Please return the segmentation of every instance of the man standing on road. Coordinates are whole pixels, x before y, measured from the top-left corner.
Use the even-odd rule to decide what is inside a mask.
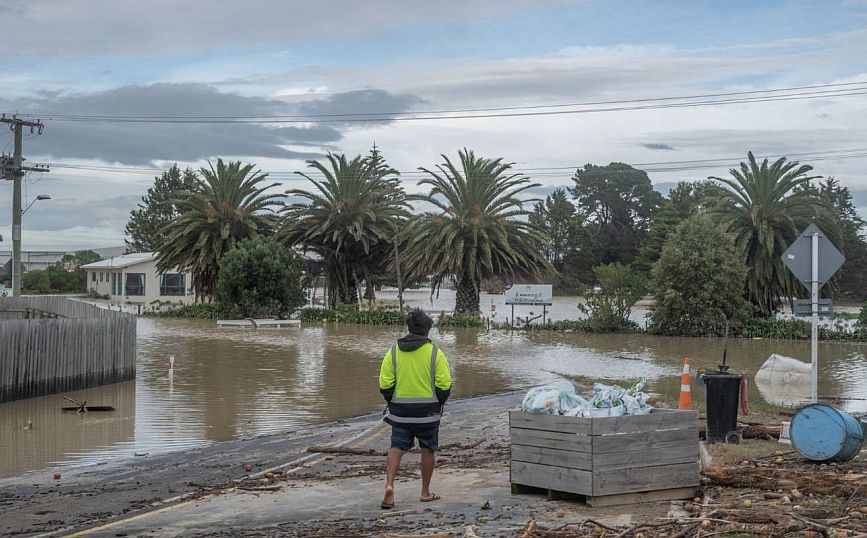
[[[435,465],[434,453],[438,447],[439,426],[444,404],[449,396],[451,388],[451,373],[445,354],[429,339],[428,334],[433,324],[432,319],[419,308],[407,314],[407,323],[409,334],[401,338],[388,351],[382,361],[379,378],[379,388],[388,404],[388,413],[383,420],[392,426],[391,445],[387,458],[387,478],[384,497],[381,504],[382,509],[394,508],[394,482],[404,453],[413,448],[416,438],[421,450],[422,487],[420,502],[430,502],[440,499],[438,495],[431,493],[430,484]]]

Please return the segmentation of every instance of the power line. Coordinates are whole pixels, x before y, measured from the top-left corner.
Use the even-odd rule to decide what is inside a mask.
[[[736,166],[742,161],[743,157],[646,162],[642,163],[624,163],[646,172],[665,172],[709,169]],[[849,149],[836,149],[812,152],[780,154],[756,155],[758,159],[773,159],[783,157],[803,157],[805,161],[841,160],[867,157],[867,148],[851,148]],[[49,163],[50,168],[127,174],[147,174],[162,173],[166,169],[151,167],[136,167],[101,165],[89,165],[58,163]],[[532,177],[564,177],[584,165],[558,167],[536,167],[512,168],[509,172],[526,174]],[[268,171],[269,178],[285,181],[307,181],[292,171]],[[422,177],[428,177],[426,173],[416,169],[400,173],[401,178],[416,179]]]
[[[558,115],[694,107],[786,101],[855,96],[867,94],[867,81],[858,82],[736,92],[682,96],[545,105],[427,111],[376,113],[359,112],[355,113],[333,114],[250,116],[146,116],[121,115],[25,114],[34,117],[38,116],[55,121],[113,123],[195,123],[204,124],[245,123],[258,124],[281,123],[330,123],[470,119]],[[592,107],[573,110],[536,110],[567,107]],[[790,92],[800,89],[816,89],[816,91],[801,91],[776,95],[765,95],[772,93]],[[691,100],[720,96],[733,97],[728,99]],[[625,106],[605,106],[601,105],[629,105]]]
[[[219,115],[169,115],[165,116],[153,115],[136,116],[132,115],[99,115],[51,113],[44,113],[41,117],[81,119],[111,119],[118,118],[141,119],[274,119],[282,118],[292,119],[357,116],[384,116],[418,114],[443,114],[479,112],[554,108],[643,102],[692,99],[703,98],[774,93],[808,89],[835,88],[844,88],[866,84],[866,81],[787,87],[773,89],[717,93],[695,94],[691,95],[621,100],[597,101],[558,104],[479,108],[452,109],[446,110],[376,112],[370,113],[345,113],[290,115],[243,116]]]

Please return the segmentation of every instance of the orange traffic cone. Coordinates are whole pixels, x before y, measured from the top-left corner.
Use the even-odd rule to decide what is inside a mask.
[[[681,409],[692,409],[690,378],[689,361],[689,357],[684,358],[682,377],[681,380],[681,387],[678,408]]]

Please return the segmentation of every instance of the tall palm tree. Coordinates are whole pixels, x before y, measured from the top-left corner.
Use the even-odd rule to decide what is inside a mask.
[[[813,219],[819,219],[826,229],[832,229],[837,225],[828,221],[820,199],[809,188],[810,182],[820,176],[809,176],[812,166],[781,158],[771,164],[765,159],[760,166],[750,151],[747,162],[742,162],[739,169],[730,169],[731,178],[709,177],[729,187],[720,193],[716,206],[709,210],[734,237],[749,269],[745,292],[746,297],[754,306],[759,315],[772,316],[784,301],[799,293],[799,284],[782,263],[781,256],[804,227]]]
[[[327,162],[310,160],[307,165],[323,177],[318,179],[301,172],[295,172],[313,183],[315,190],[292,189],[287,191],[286,195],[299,197],[304,200],[286,206],[278,239],[290,246],[298,246],[317,253],[323,258],[331,297],[331,304],[340,303],[352,304],[358,301],[359,283],[363,280],[370,285],[372,275],[384,272],[387,268],[393,238],[402,221],[407,220],[409,208],[396,171],[386,165],[375,148],[370,156],[347,159],[345,155],[327,154]]]
[[[201,176],[194,191],[176,200],[181,215],[167,226],[164,238],[160,243],[157,261],[158,271],[168,271],[175,267],[192,270],[192,288],[200,299],[213,296],[216,286],[221,258],[239,241],[252,236],[271,233],[276,219],[272,213],[272,206],[279,205],[280,194],[265,194],[267,190],[280,183],[266,184],[267,174],[262,173],[252,164],[242,165],[241,161],[225,163],[222,159],[218,159],[215,167],[210,162],[208,168],[201,168]]]
[[[512,278],[523,276],[532,278],[549,270],[550,266],[544,256],[545,236],[541,230],[524,219],[533,211],[524,209],[523,204],[539,200],[520,200],[520,193],[537,185],[523,175],[509,173],[513,163],[504,163],[502,159],[477,158],[470,150],[459,151],[460,165],[456,166],[443,154],[444,163],[436,166],[436,171],[420,168],[431,177],[421,180],[418,185],[430,186],[430,193],[411,198],[433,204],[438,210],[425,213],[412,220],[401,234],[406,241],[402,262],[412,277],[432,276],[435,291],[445,278],[452,277],[457,281],[456,313],[479,313],[479,292],[482,279],[497,276]]]

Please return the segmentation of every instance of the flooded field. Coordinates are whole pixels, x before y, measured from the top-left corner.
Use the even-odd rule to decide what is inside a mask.
[[[339,326],[274,329],[219,329],[210,321],[141,318],[139,322],[138,378],[131,382],[76,392],[69,396],[117,408],[115,412],[83,415],[61,412],[62,395],[54,395],[0,405],[0,477],[72,463],[96,463],[113,457],[153,454],[268,433],[290,431],[301,425],[328,421],[381,410],[384,405],[377,389],[378,366],[389,344],[403,333],[400,327]],[[722,355],[722,340],[651,337],[642,335],[594,335],[551,333],[518,333],[461,330],[433,333],[450,359],[455,375],[455,397],[487,394],[549,381],[559,373],[598,378],[632,379],[642,377],[654,379],[651,390],[676,395],[683,356],[690,356],[694,367],[715,367]],[[819,394],[867,399],[867,345],[833,343],[820,345],[821,368]],[[766,340],[731,340],[728,358],[733,370],[753,374],[772,352],[808,360],[810,343]],[[866,400],[850,400],[842,406],[853,411],[867,411]],[[174,374],[169,376],[169,356],[175,356]],[[694,385],[696,404],[701,405],[701,391]],[[554,313],[569,311],[575,306],[554,307]],[[23,429],[30,419],[32,430]]]

